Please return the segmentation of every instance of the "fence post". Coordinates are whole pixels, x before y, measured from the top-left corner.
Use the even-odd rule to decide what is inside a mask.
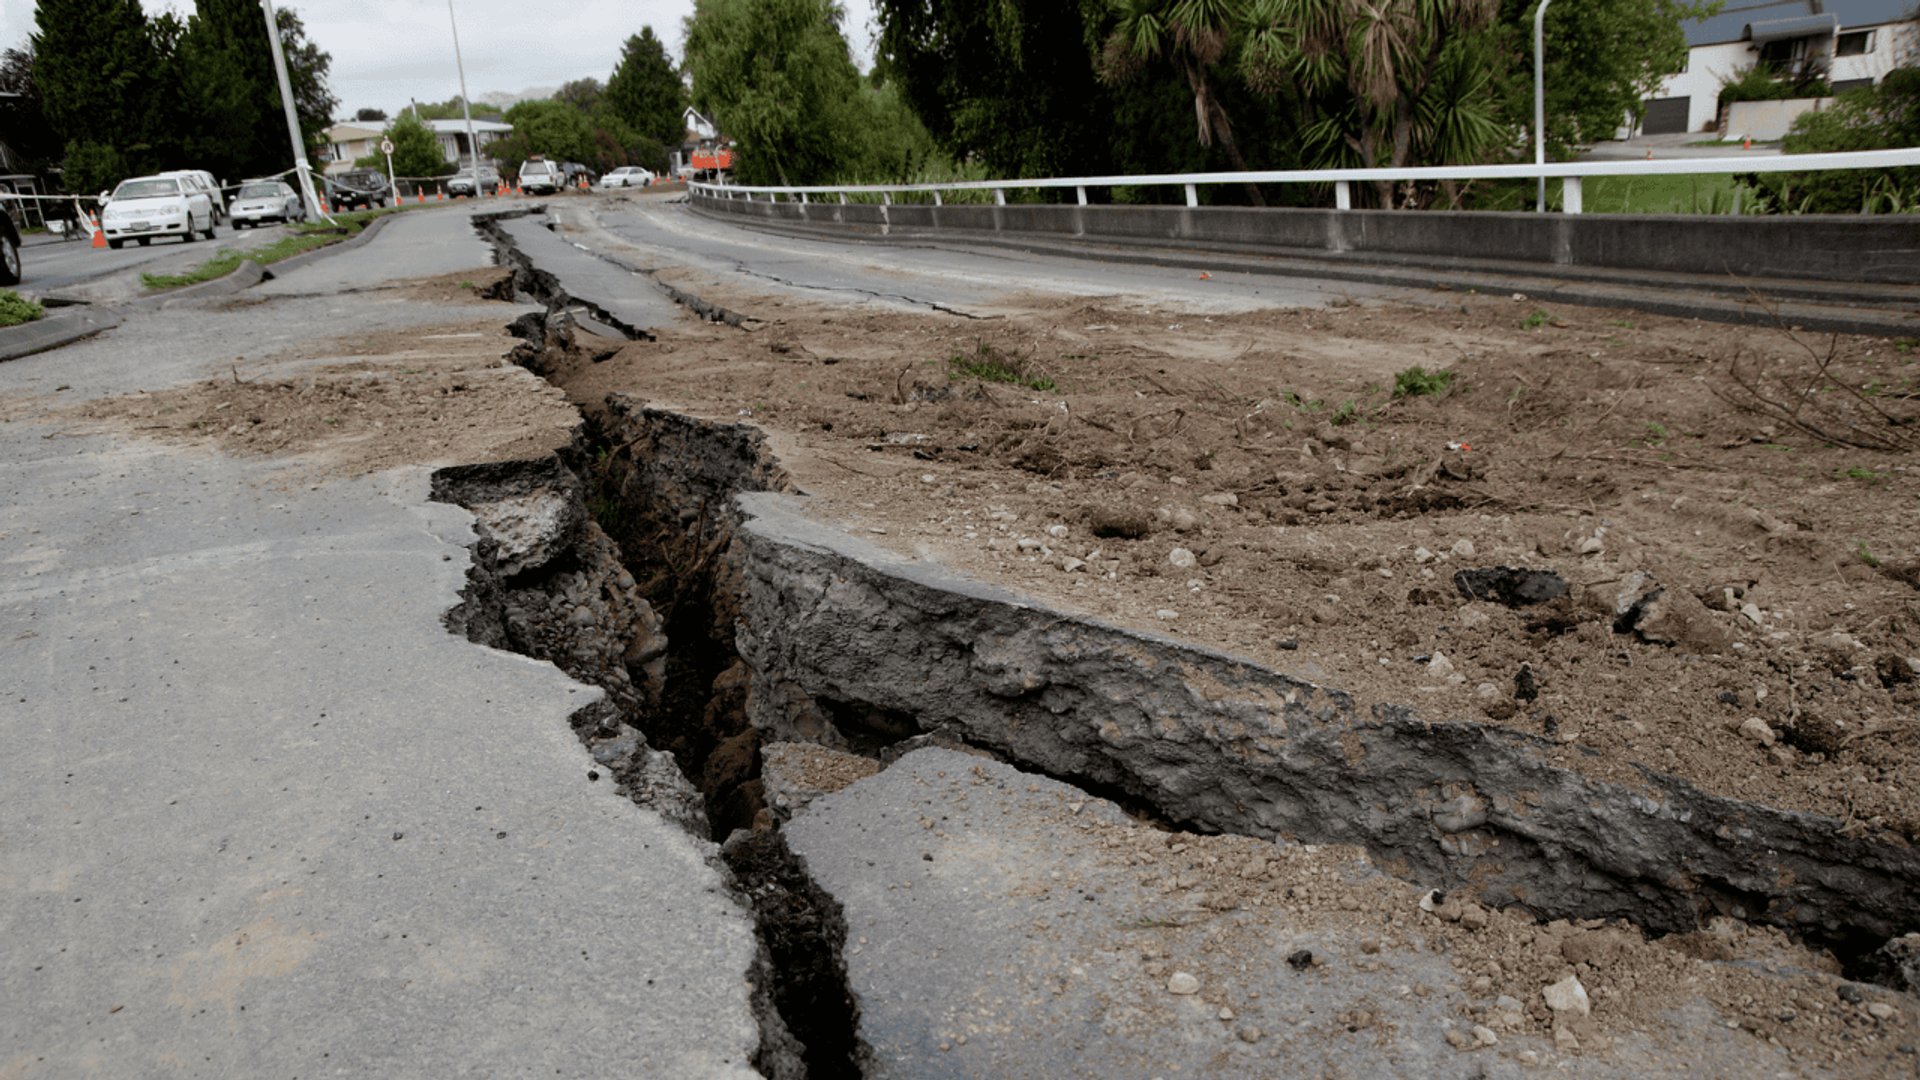
[[[892,205],[891,194],[890,192],[882,192],[883,204],[888,206]]]
[[[995,206],[1005,206],[1005,190],[1001,188],[994,188]]]
[[[1076,189],[1078,205],[1085,206],[1088,204],[1086,189],[1084,186],[1077,186]]]
[[[1198,207],[1197,189],[1196,185],[1189,183],[1184,186],[1187,207]]]
[[[1567,214],[1579,214],[1583,212],[1581,177],[1569,176],[1563,179],[1563,212]]]
[[[848,195],[844,192],[838,192],[838,199],[840,205],[847,205],[848,201]]]
[[[933,203],[935,207],[939,207],[943,206],[943,202],[941,194],[938,190],[932,191],[933,199]]]
[[[1351,190],[1349,181],[1341,180],[1335,182],[1336,209],[1344,211],[1351,209]]]

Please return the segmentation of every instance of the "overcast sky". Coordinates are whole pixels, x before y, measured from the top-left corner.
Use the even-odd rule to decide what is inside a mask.
[[[625,38],[650,24],[677,61],[681,59],[682,21],[693,9],[690,0],[454,0],[469,91],[476,100],[490,92],[517,93],[532,87],[554,87],[577,77],[608,78]],[[291,4],[305,24],[309,38],[332,55],[331,86],[343,117],[364,106],[395,112],[410,100],[443,101],[459,93],[446,0],[297,0]],[[847,16],[843,26],[860,68],[871,67],[872,0],[842,0]],[[34,30],[33,0],[0,0],[0,48],[20,47]],[[184,15],[192,10],[191,0],[141,0],[150,14],[172,8]]]

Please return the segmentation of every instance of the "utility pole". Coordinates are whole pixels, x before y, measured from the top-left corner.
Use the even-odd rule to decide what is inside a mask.
[[[468,138],[468,149],[472,159],[471,165],[474,178],[474,189],[477,197],[480,189],[480,181],[478,157],[478,148],[472,123],[467,88],[464,78],[464,68],[459,46],[453,0],[448,0],[449,15],[456,57],[456,64],[459,80],[463,117]]]
[[[310,214],[331,221],[321,201],[315,194],[303,136],[300,129],[275,11],[271,0],[261,0],[280,92],[293,148],[300,189]]]

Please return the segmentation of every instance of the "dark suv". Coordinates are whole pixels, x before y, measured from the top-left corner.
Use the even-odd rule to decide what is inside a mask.
[[[389,205],[392,201],[392,193],[386,176],[377,170],[357,169],[326,178],[327,200],[336,212]]]
[[[0,287],[18,284],[22,276],[22,263],[20,247],[20,237],[10,213],[4,204],[0,202]]]

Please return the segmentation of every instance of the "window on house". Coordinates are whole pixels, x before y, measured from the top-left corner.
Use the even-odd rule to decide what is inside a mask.
[[[1869,54],[1872,50],[1874,31],[1869,30],[1840,33],[1836,38],[1834,54],[1838,56],[1853,56]]]

